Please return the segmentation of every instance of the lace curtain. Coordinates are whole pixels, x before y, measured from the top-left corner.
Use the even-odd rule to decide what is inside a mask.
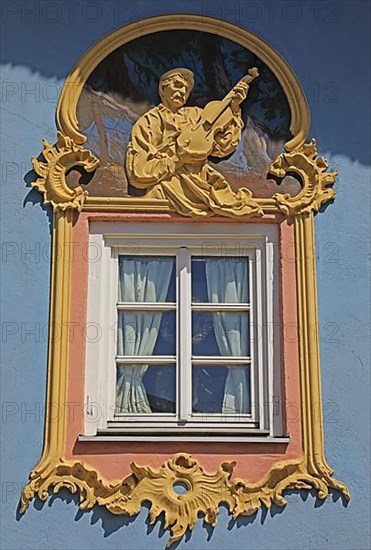
[[[208,298],[211,303],[248,303],[248,272],[246,259],[226,258],[210,259],[206,260],[205,264]],[[215,336],[221,355],[234,356],[247,356],[249,347],[249,333],[246,313],[216,312],[212,313]],[[247,414],[250,409],[250,386],[247,374],[249,370],[242,366],[228,366],[228,372],[225,384],[222,408],[222,412],[226,414]]]
[[[168,291],[174,259],[168,258],[140,258],[130,259],[121,257],[119,267],[120,276],[119,291],[119,300],[125,302],[165,302]],[[208,298],[211,303],[248,303],[248,272],[246,259],[210,258],[205,263]],[[118,355],[139,356],[152,355],[157,341],[163,312],[152,311],[142,312],[138,305],[138,311],[120,311],[118,322]],[[152,413],[143,381],[143,377],[148,368],[148,364],[126,364],[117,366],[116,413]],[[249,332],[247,324],[247,314],[234,312],[212,312],[216,340],[221,354],[236,357],[249,355]],[[245,366],[228,366],[228,372],[225,383],[222,410],[226,414],[247,414],[250,409],[250,386],[248,372]]]
[[[174,260],[170,258],[153,258],[147,257],[131,259],[124,257],[120,257],[119,270],[119,301],[126,302],[165,302],[168,291]],[[118,318],[118,355],[141,356],[152,355],[156,344],[162,317],[162,312],[153,311],[141,312],[139,307],[137,311],[120,311]],[[116,413],[152,413],[143,381],[143,377],[148,368],[148,364],[126,364],[117,366],[116,405]]]

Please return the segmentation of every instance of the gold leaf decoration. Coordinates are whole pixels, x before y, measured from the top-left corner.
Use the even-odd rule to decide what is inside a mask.
[[[304,145],[288,153],[281,154],[272,164],[270,168],[270,174],[282,179],[291,172],[297,174],[302,183],[302,190],[298,195],[293,197],[288,194],[282,194],[278,193],[274,194],[273,199],[279,211],[288,216],[296,216],[302,214],[318,211],[327,202],[334,199],[336,194],[332,187],[338,172],[327,172],[328,164],[326,160],[322,157],[317,157],[317,151],[316,140],[312,139],[310,143]]]
[[[69,208],[80,211],[88,194],[80,185],[71,190],[66,181],[66,172],[76,166],[81,166],[87,172],[92,172],[99,166],[99,160],[88,150],[79,145],[76,145],[71,138],[59,132],[57,142],[54,146],[50,144],[45,140],[43,140],[44,149],[42,153],[45,161],[40,161],[35,158],[32,159],[33,167],[39,178],[31,185],[44,194],[44,203],[51,203],[54,209],[58,209],[65,210]]]
[[[289,489],[317,489],[319,498],[323,499],[327,497],[329,487],[341,491],[345,498],[349,500],[349,492],[345,485],[330,477],[327,473],[323,475],[317,469],[311,473],[307,467],[305,459],[288,461],[275,465],[259,483],[251,483],[238,479],[231,481],[231,476],[235,465],[235,461],[223,462],[215,473],[207,473],[195,458],[185,453],[178,453],[157,469],[147,466],[140,466],[135,463],[131,464],[132,474],[121,481],[108,482],[99,476],[97,471],[80,462],[61,460],[31,475],[31,480],[22,493],[19,512],[24,513],[30,502],[36,495],[44,501],[48,498],[50,488],[55,494],[62,488],[67,488],[73,494],[78,492],[80,497],[80,509],[85,510],[91,509],[95,505],[105,506],[112,514],[126,514],[133,517],[140,512],[143,502],[150,502],[149,516],[150,524],[154,524],[163,513],[164,515],[163,527],[172,531],[167,546],[180,539],[188,529],[192,529],[202,514],[205,522],[215,527],[220,504],[227,504],[233,517],[254,515],[263,505],[269,509],[273,503],[281,507],[287,504],[282,492]],[[183,484],[187,490],[182,494],[177,494],[174,489],[177,483]]]
[[[254,484],[250,484],[243,480],[236,479],[232,486],[232,491],[236,499],[236,504],[232,513],[234,518],[243,515],[249,516],[254,514],[263,505],[269,509],[273,503],[281,507],[287,504],[282,492],[290,489],[294,489],[298,490],[302,489],[309,490],[316,489],[318,498],[323,499],[327,497],[330,488],[341,492],[346,501],[350,499],[349,491],[346,485],[331,477],[331,469],[328,474],[323,474],[318,467],[312,469],[304,458],[299,460],[286,461],[275,465],[262,480]]]
[[[230,489],[229,480],[236,462],[224,462],[214,474],[206,473],[196,459],[185,453],[178,453],[158,469],[132,463],[131,468],[133,473],[122,481],[108,482],[102,479],[94,469],[90,469],[83,463],[62,460],[44,470],[32,473],[30,481],[22,493],[20,504],[20,513],[24,513],[30,502],[36,495],[43,501],[47,500],[51,487],[56,494],[63,487],[68,489],[73,493],[79,492],[81,509],[86,510],[91,508],[96,504],[103,505],[112,513],[133,516],[139,514],[143,501],[149,501],[151,505],[149,512],[150,524],[155,523],[159,516],[164,512],[164,528],[171,530],[168,546],[183,536],[187,529],[192,529],[196,523],[200,513],[204,515],[205,522],[215,526],[220,502],[226,502],[233,511],[235,500]],[[174,489],[175,483],[182,483],[186,488],[185,494],[177,494]]]

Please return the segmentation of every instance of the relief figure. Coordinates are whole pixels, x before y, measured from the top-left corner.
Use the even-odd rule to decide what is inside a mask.
[[[251,191],[243,187],[234,192],[223,175],[208,163],[209,157],[224,158],[234,153],[240,141],[244,124],[241,115],[240,106],[247,96],[250,82],[259,75],[257,69],[249,69],[248,74],[240,80],[222,100],[209,102],[204,108],[193,106],[185,106],[194,85],[194,74],[187,68],[175,68],[162,75],[159,81],[158,91],[161,101],[158,105],[141,116],[132,129],[126,155],[126,170],[129,181],[133,187],[146,190],[145,198],[167,199],[177,212],[186,216],[202,216],[219,215],[231,217],[258,214],[260,209],[252,198]]]

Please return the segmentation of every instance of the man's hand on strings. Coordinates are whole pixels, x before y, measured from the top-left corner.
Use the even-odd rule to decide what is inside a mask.
[[[237,112],[239,108],[240,103],[247,97],[248,89],[249,91],[249,86],[248,84],[244,82],[240,82],[239,84],[235,86],[234,91],[234,96],[232,100],[230,105],[233,112]]]

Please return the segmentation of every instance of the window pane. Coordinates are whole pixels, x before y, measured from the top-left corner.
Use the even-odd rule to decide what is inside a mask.
[[[118,326],[117,351],[118,355],[127,355],[138,356],[149,355],[175,355],[176,351],[176,320],[175,311],[161,312],[154,311],[144,312],[118,311]]]
[[[192,302],[227,303],[248,303],[249,299],[248,278],[248,257],[193,257],[191,270],[192,272]]]
[[[119,256],[119,302],[175,302],[175,257],[135,256]]]
[[[250,337],[249,316],[249,312],[217,312],[213,313],[209,312],[192,312],[192,351],[193,355],[220,356],[250,356]]]
[[[176,372],[175,365],[118,365],[117,370],[116,403],[116,414],[139,414],[162,413],[175,413],[176,380],[175,382]]]
[[[192,381],[192,408],[194,413],[206,413],[211,414],[215,413],[236,415],[245,414],[250,414],[251,410],[250,379],[250,366],[193,366]]]

